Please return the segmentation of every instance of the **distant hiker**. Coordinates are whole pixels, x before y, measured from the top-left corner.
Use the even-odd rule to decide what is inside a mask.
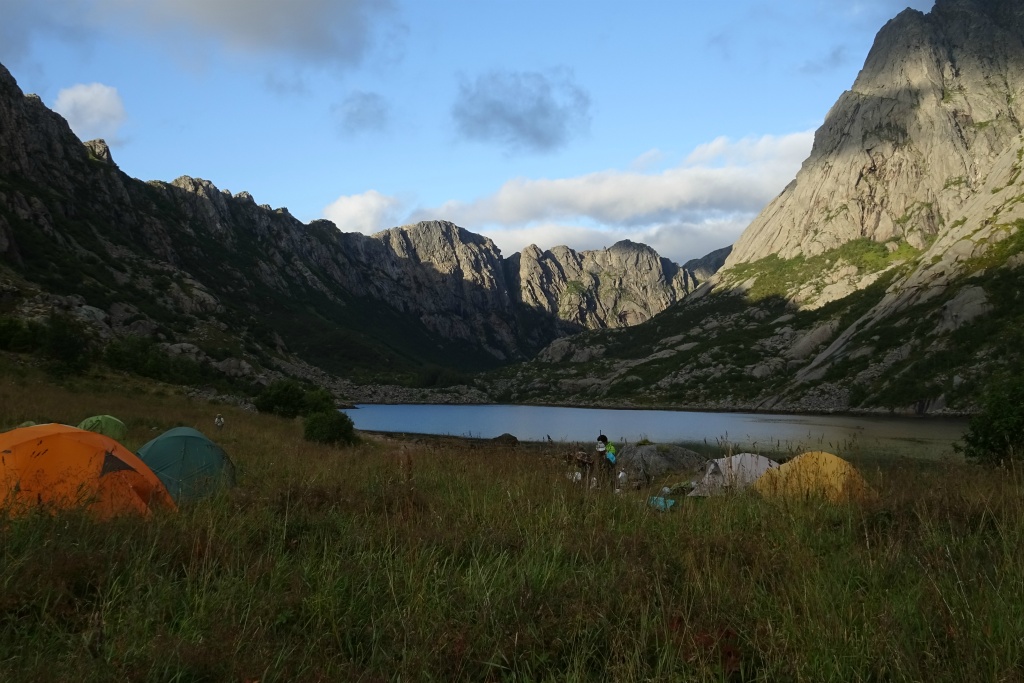
[[[616,461],[616,449],[613,443],[609,442],[607,436],[600,434],[598,438],[596,448],[598,456],[601,474],[610,481],[613,489],[615,486],[615,478],[614,474]]]
[[[222,430],[225,422],[223,417],[221,414],[217,414],[214,421],[217,431]]]

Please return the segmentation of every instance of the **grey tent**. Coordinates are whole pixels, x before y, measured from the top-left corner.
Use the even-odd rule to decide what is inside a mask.
[[[741,453],[727,457],[708,461],[705,467],[704,476],[688,495],[693,496],[711,496],[744,489],[750,486],[762,475],[767,471],[779,467],[778,463],[763,456],[751,453]]]

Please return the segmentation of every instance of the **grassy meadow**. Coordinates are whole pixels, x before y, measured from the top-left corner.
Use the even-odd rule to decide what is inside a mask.
[[[504,447],[453,440],[367,440],[343,449],[304,442],[301,423],[189,399],[171,388],[94,375],[59,387],[9,368],[0,378],[0,427],[31,420],[71,423],[101,412],[119,416],[131,429],[124,445],[133,450],[173,425],[194,426],[219,441],[237,465],[239,486],[218,498],[148,520],[124,519],[99,524],[74,513],[0,520],[0,681],[260,681],[1024,681],[1024,485],[1020,473],[947,462],[900,461],[862,468],[879,499],[862,505],[767,501],[752,494],[684,501],[668,514],[644,504],[651,491],[586,491],[565,478],[567,445]],[[217,411],[227,418],[223,433],[211,429]]]

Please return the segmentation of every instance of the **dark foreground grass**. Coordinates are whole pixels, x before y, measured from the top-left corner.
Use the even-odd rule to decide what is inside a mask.
[[[74,392],[33,385],[33,399],[11,382],[0,384],[0,416],[8,425],[39,412],[68,423],[99,412],[118,414],[133,427],[128,446],[136,449],[158,428],[180,423],[204,428],[215,412],[224,412],[229,424],[219,438],[239,467],[239,487],[217,499],[147,521],[123,519],[100,525],[75,514],[5,520],[0,528],[0,681],[905,681],[1024,681],[1024,502],[1018,476],[949,463],[909,463],[865,472],[880,493],[878,500],[858,507],[809,502],[778,504],[749,495],[683,502],[678,511],[662,515],[643,504],[649,492],[588,492],[567,482],[560,450],[542,451],[376,441],[342,450],[302,442],[300,424],[135,390],[128,401],[120,389],[81,386]]]

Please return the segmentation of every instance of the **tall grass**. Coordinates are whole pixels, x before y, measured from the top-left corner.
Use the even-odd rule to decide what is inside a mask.
[[[975,469],[962,464],[906,462],[863,470],[880,497],[867,505],[839,506],[810,501],[778,503],[746,495],[684,501],[670,514],[646,506],[647,492],[589,491],[568,482],[558,445],[549,450],[367,440],[360,446],[338,449],[303,442],[300,423],[209,405],[148,386],[93,379],[68,388],[49,387],[28,377],[0,382],[0,423],[44,417],[73,424],[90,414],[113,413],[130,424],[129,449],[176,424],[195,425],[219,440],[237,464],[239,486],[222,496],[151,520],[121,519],[99,524],[75,513],[8,519],[0,527],[0,681],[589,681],[948,681],[1024,679],[1024,498],[1017,473]],[[223,433],[211,434],[216,411],[228,419]]]

